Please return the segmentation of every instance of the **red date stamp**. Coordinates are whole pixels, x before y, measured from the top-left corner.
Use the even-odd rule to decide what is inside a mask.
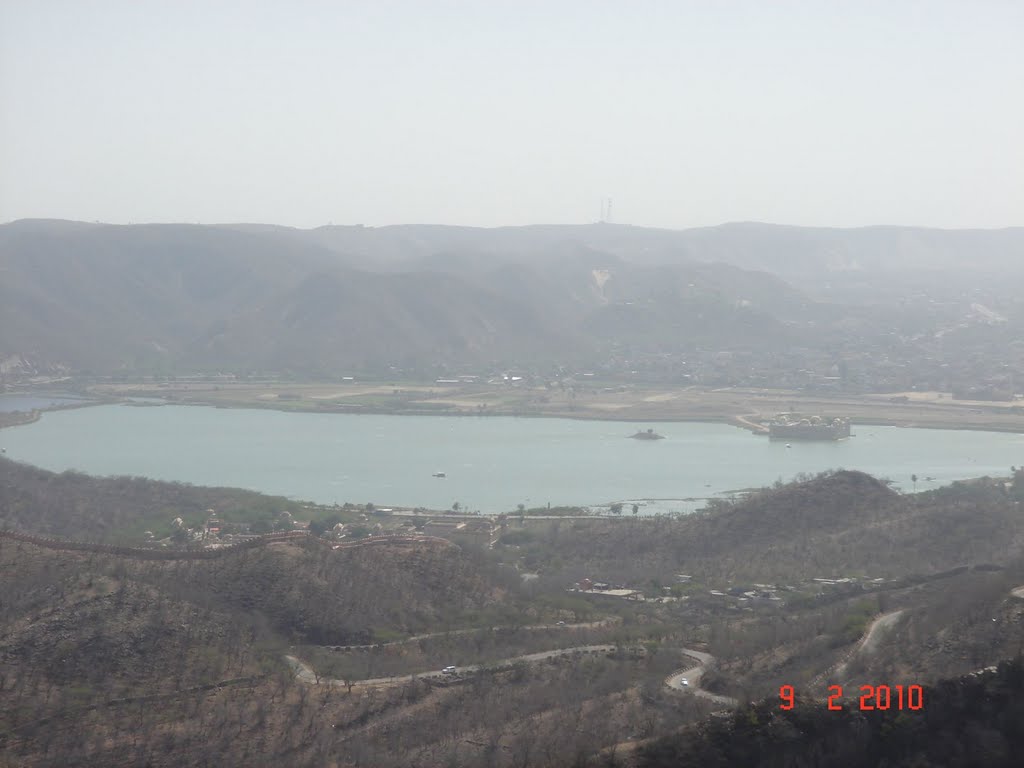
[[[923,689],[921,685],[897,686],[884,685],[860,685],[859,711],[913,710],[918,711],[923,709]],[[794,708],[796,699],[794,686],[782,685],[779,690],[780,709],[789,711]],[[827,709],[840,712],[844,707],[838,701],[843,698],[843,687],[838,685],[833,685],[828,688]]]

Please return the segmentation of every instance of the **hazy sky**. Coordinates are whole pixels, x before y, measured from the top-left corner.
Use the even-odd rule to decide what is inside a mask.
[[[615,222],[678,228],[741,220],[844,226],[884,223],[954,227],[1024,225],[1024,1],[983,1],[647,2],[640,0],[343,2],[0,0],[0,222],[30,216],[112,221],[255,221],[308,227],[328,223],[437,223],[482,225],[596,221],[603,197],[612,197]]]

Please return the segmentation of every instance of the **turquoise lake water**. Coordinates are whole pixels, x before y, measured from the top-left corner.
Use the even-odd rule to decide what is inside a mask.
[[[321,503],[366,503],[448,509],[454,504],[487,513],[514,510],[517,504],[602,506],[617,501],[646,501],[641,512],[690,511],[703,505],[705,498],[832,468],[857,469],[894,480],[897,487],[910,492],[912,474],[918,475],[918,490],[980,475],[1007,475],[1011,465],[1024,465],[1024,434],[854,426],[855,438],[835,443],[794,442],[791,447],[728,425],[705,423],[662,423],[655,426],[665,440],[640,442],[627,436],[654,424],[521,418],[322,414],[180,406],[141,407],[108,405],[46,413],[37,423],[0,430],[0,444],[8,457],[53,470],[75,469],[95,475],[134,475],[206,485],[234,486]],[[445,479],[431,477],[434,472],[446,472]]]

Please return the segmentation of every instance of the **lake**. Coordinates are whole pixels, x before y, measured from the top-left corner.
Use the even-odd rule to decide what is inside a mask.
[[[14,412],[19,411],[25,412],[37,409],[43,409],[58,406],[77,405],[89,402],[88,398],[83,398],[72,395],[65,395],[61,394],[51,395],[0,394],[0,413]]]
[[[641,513],[690,511],[704,505],[700,499],[833,468],[857,469],[894,480],[901,489],[911,491],[911,474],[918,475],[918,490],[981,475],[1008,475],[1010,466],[1024,464],[1024,434],[854,426],[855,437],[839,442],[781,443],[728,425],[709,423],[662,423],[655,426],[666,438],[655,442],[627,439],[646,424],[532,418],[322,414],[184,406],[104,405],[45,413],[39,422],[0,430],[0,445],[10,458],[58,471],[73,469],[96,475],[134,475],[206,485],[234,486],[321,503],[366,503],[448,509],[456,502],[464,508],[490,513],[515,510],[517,504],[602,506],[617,501],[645,501]]]

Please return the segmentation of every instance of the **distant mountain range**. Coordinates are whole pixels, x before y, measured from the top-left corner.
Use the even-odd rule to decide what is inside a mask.
[[[436,366],[583,365],[615,355],[680,353],[693,349],[780,349],[818,344],[847,328],[874,322],[864,305],[895,303],[915,285],[933,285],[935,295],[964,290],[956,276],[970,272],[978,285],[1003,285],[1024,260],[1024,229],[950,231],[897,227],[838,230],[744,224],[676,231],[605,224],[484,229],[440,226],[326,227],[308,230],[262,225],[110,225],[52,220],[21,220],[0,227],[0,371],[22,369],[149,373],[194,370],[275,370],[314,375]]]
[[[947,269],[967,266],[994,268],[1011,264],[1024,246],[1024,226],[992,230],[948,230],[915,227],[877,226],[850,229],[802,227],[745,222],[682,230],[670,230],[603,223],[584,225],[538,225],[489,229],[453,226],[402,225],[373,228],[358,226],[327,226],[306,230],[260,225],[225,225],[235,230],[278,235],[324,247],[376,268],[386,264],[409,267],[444,253],[464,253],[486,258],[545,259],[553,252],[579,246],[620,257],[634,263],[724,262],[748,269],[767,271],[786,276],[822,271],[926,269]]]

